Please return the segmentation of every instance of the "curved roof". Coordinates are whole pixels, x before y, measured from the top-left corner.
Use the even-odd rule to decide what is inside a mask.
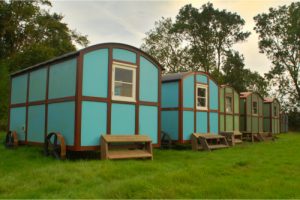
[[[274,103],[272,102],[276,101],[278,101],[276,102],[280,104],[279,100],[277,98],[273,98],[265,97],[264,99],[264,103]]]
[[[46,61],[44,62],[39,63],[29,67],[15,72],[10,75],[12,76],[26,72],[36,68],[38,68],[61,60],[79,55],[81,53],[86,53],[90,51],[97,50],[97,49],[110,47],[117,48],[122,48],[139,52],[144,56],[151,60],[155,64],[162,70],[164,70],[164,69],[156,59],[147,53],[138,48],[135,47],[130,45],[119,43],[102,43],[94,45],[93,45],[79,50],[68,53],[62,55]]]
[[[236,89],[231,86],[227,84],[220,85],[221,88],[225,88],[225,87],[233,89],[236,93],[238,93]]]
[[[253,94],[257,94],[261,99],[265,99],[261,96],[263,95],[261,95],[257,92],[241,92],[240,94],[240,98],[246,98],[251,95]]]
[[[192,71],[188,71],[188,72],[169,73],[162,76],[162,82],[166,82],[179,80],[183,79],[188,76],[192,74],[203,74],[209,77],[209,79],[214,81],[216,85],[217,84],[218,85],[217,81],[213,80],[215,79],[211,77],[208,73],[201,71],[196,72]]]

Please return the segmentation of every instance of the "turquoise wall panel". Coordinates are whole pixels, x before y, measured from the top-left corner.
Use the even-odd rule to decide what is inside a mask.
[[[27,92],[27,82],[28,74],[23,74],[25,75],[22,75],[12,78],[12,82],[11,97],[11,103],[13,104],[24,103],[26,102]]]
[[[139,111],[139,134],[146,135],[147,135],[152,139],[152,143],[155,144],[159,143],[158,142],[158,108],[154,106],[140,106]]]
[[[194,106],[194,77],[195,76],[191,75],[190,76],[184,79],[183,82],[183,106],[186,108],[193,108]]]
[[[102,97],[105,98],[107,97],[108,79],[108,49],[102,49],[94,51],[88,53],[83,56],[83,90],[82,92],[84,96]]]
[[[65,61],[54,65],[50,67],[49,88],[49,99],[60,98],[70,96],[75,96],[76,80],[76,68],[77,70],[76,63],[76,59],[70,59],[72,60]]]
[[[158,102],[158,71],[157,67],[150,62],[148,60],[141,56],[140,61],[140,97],[139,97],[141,101]]]
[[[174,140],[178,140],[178,111],[162,111],[161,116],[161,123],[162,131],[163,131],[169,134],[173,141]]]
[[[199,133],[207,133],[208,122],[207,117],[207,112],[197,112],[196,115],[196,132]]]
[[[207,76],[205,75],[198,75],[200,74],[196,75],[196,81],[198,82],[207,84],[208,82]]]
[[[218,113],[214,112],[210,112],[210,133],[217,134],[218,134],[219,130],[218,129],[219,124],[218,119]]]
[[[10,124],[9,129],[12,131],[16,131],[18,136],[18,140],[21,141],[25,141],[25,135],[26,117],[26,108],[24,107],[18,107],[16,108],[11,108],[10,113]]]
[[[65,141],[67,145],[74,145],[74,131],[75,111],[75,102],[64,102],[62,103],[57,103],[49,104],[48,107],[48,122],[47,133],[56,132],[60,132],[64,137]]]
[[[183,114],[183,140],[190,140],[191,135],[194,131],[194,112],[192,111],[184,111]]]
[[[113,59],[129,62],[134,63],[136,63],[136,53],[123,49],[114,48],[113,51]]]
[[[107,133],[107,126],[106,128],[107,120],[107,116],[106,118],[107,111],[107,107],[106,103],[97,102],[83,101],[82,104],[82,113],[81,140],[81,146],[93,146],[100,145],[100,136]]]
[[[117,104],[113,103],[112,105],[111,114],[111,134],[114,135],[130,134],[134,134],[135,132],[135,105],[123,104]]]
[[[179,94],[178,82],[170,82],[166,83],[162,83],[162,95],[161,93],[162,108],[165,108],[178,107],[178,92]]]
[[[30,102],[34,101],[38,101],[45,100],[46,96],[47,77],[47,68],[41,68],[43,69],[36,70],[30,73],[29,94],[29,100]]]
[[[209,81],[209,98],[210,96],[209,101],[210,109],[217,110],[218,108],[218,86],[214,81],[210,80]]]
[[[37,105],[35,106],[29,106],[28,111],[28,125],[27,140],[30,142],[38,142],[42,143],[44,142],[45,134],[45,105]]]

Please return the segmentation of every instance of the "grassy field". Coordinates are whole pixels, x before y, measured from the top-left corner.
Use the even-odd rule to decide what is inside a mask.
[[[300,133],[281,134],[275,142],[254,143],[256,144],[245,143],[237,147],[211,152],[194,152],[190,150],[154,150],[154,161],[144,160],[124,160],[116,161],[84,160],[75,160],[59,161],[43,156],[41,148],[24,146],[11,150],[0,146],[0,198],[300,198]],[[4,134],[0,132],[0,140],[4,141]]]

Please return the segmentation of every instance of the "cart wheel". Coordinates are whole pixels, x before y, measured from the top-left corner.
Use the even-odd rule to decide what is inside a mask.
[[[66,158],[66,148],[65,141],[62,135],[59,133],[52,132],[47,135],[45,139],[44,150],[46,156],[52,155],[53,156],[57,159],[62,160]]]
[[[18,145],[18,139],[16,131],[8,131],[6,135],[5,146],[8,148],[17,147]]]
[[[160,133],[162,133],[161,142],[161,148],[164,149],[171,149],[172,147],[172,140],[169,134],[163,131]]]

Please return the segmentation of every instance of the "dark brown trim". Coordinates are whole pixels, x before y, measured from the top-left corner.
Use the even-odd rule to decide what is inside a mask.
[[[108,55],[108,82],[107,99],[111,100],[112,94],[112,62],[112,51],[113,47],[108,47],[109,54]],[[111,108],[112,104],[111,101],[108,101],[107,104],[107,134],[111,134]],[[85,54],[85,51],[84,52]]]
[[[99,102],[103,102],[107,103],[108,101],[108,99],[106,98],[97,97],[87,96],[82,96],[82,101],[90,101]]]
[[[196,101],[197,97],[197,87],[196,78],[196,74],[194,74],[194,101],[193,99],[194,105],[194,114],[193,112],[194,116],[194,131],[196,134],[197,130],[197,107],[196,103],[197,105],[197,99]]]
[[[139,133],[139,111],[140,103],[139,105],[140,88],[140,54],[138,53],[136,53],[136,66],[137,64],[136,73],[136,86],[135,84],[136,88],[135,87],[136,91],[136,102],[137,102],[135,106],[135,134],[138,135]]]
[[[157,107],[158,111],[158,128],[157,126],[158,130],[157,130],[158,132],[158,145],[160,148],[161,144],[161,90],[162,86],[161,77],[161,69],[158,69],[158,100],[157,98],[158,103]]]
[[[171,108],[161,108],[162,111],[178,111],[179,109],[179,107],[175,107]]]
[[[47,131],[48,127],[48,105],[49,89],[49,82],[50,78],[49,80],[50,72],[50,67],[48,64],[47,68],[47,72],[46,85],[46,92],[45,103],[46,101],[45,106],[45,127],[44,127],[45,129],[44,134],[45,138],[46,138],[48,130]]]
[[[39,101],[29,102],[26,104],[29,106],[41,105],[45,104],[45,101],[43,100]]]
[[[152,56],[145,52],[140,49],[136,48],[136,47],[125,44],[117,43],[100,43],[102,44],[98,44],[88,47],[87,47],[78,51],[68,53],[63,55],[44,62],[40,63],[37,64],[22,70],[15,72],[11,74],[12,77],[18,75],[23,74],[48,65],[53,65],[57,63],[62,62],[69,59],[76,58],[80,53],[83,54],[88,53],[88,52],[100,49],[109,48],[118,48],[128,50],[136,53],[138,52],[144,57],[152,63],[161,70],[165,70],[164,69]]]
[[[143,101],[139,101],[140,106],[141,105],[148,106],[160,106],[160,104],[156,102],[149,102]]]
[[[65,97],[54,99],[48,99],[47,103],[48,101],[48,104],[56,103],[59,103],[69,101],[75,101],[76,99],[76,97],[74,96],[68,96],[70,97]]]
[[[11,108],[20,107],[24,107],[28,104],[26,103],[20,103],[16,104],[13,104],[9,106]]]
[[[179,100],[179,104],[178,117],[178,128],[179,140],[181,144],[183,141],[183,81],[181,80],[179,80],[179,94],[178,92],[179,98],[178,96]]]
[[[8,117],[7,132],[11,131],[10,130],[10,118],[11,104],[11,97],[12,93],[11,95],[12,89],[12,78],[10,78],[9,82],[10,80],[9,86],[10,84],[9,91],[9,104],[8,113]]]
[[[38,70],[42,68],[50,66],[50,67],[59,63],[76,58],[79,52],[73,52],[66,54],[52,59],[41,63],[39,63],[30,67],[17,71],[9,75],[12,77],[18,76],[23,74],[30,73],[36,70]]]
[[[206,112],[207,112],[207,132],[210,133],[210,128],[211,130],[210,123],[210,87],[209,83],[210,77],[209,77],[206,75],[208,83],[207,92],[207,108],[208,108]],[[218,87],[218,84],[217,85]]]
[[[30,73],[28,73],[27,76],[27,85],[26,100],[26,117],[25,121],[26,119],[25,124],[25,143],[27,143],[28,131],[28,113],[29,105],[28,107],[29,98],[30,82]]]
[[[75,126],[75,133],[74,137],[75,141],[74,140],[75,149],[76,149],[80,148],[81,144],[81,124],[82,118],[81,120],[82,114],[82,93],[83,75],[83,57],[82,53],[80,53],[77,58],[77,65],[76,84],[76,101],[75,99],[76,104],[74,124]]]

